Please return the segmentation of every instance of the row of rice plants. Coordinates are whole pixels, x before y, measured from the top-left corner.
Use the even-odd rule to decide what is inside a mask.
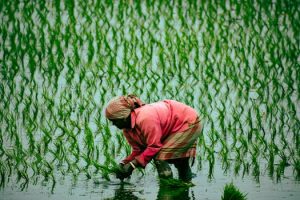
[[[130,149],[122,135],[113,133],[110,125],[102,115],[104,105],[112,96],[129,93],[136,93],[147,103],[170,97],[184,102],[198,109],[204,125],[203,137],[199,142],[199,166],[208,161],[209,167],[208,176],[212,179],[215,159],[220,159],[225,173],[233,167],[237,176],[241,168],[243,176],[251,172],[258,180],[265,167],[272,179],[275,174],[278,181],[283,174],[286,166],[292,165],[295,172],[295,177],[299,178],[299,118],[297,114],[300,95],[297,56],[299,39],[295,35],[299,29],[295,20],[300,15],[296,5],[279,1],[274,3],[248,2],[242,5],[235,1],[217,2],[142,2],[114,2],[56,2],[25,3],[21,2],[16,6],[6,2],[1,8],[3,17],[1,21],[1,58],[2,62],[0,91],[3,97],[0,104],[1,138],[2,143],[1,152],[1,186],[5,185],[5,174],[11,175],[12,171],[26,183],[39,175],[52,179],[55,186],[55,172],[74,174],[85,173],[88,179],[100,171],[106,179],[116,165],[115,161],[129,153]],[[260,160],[267,160],[267,166],[262,165]]]

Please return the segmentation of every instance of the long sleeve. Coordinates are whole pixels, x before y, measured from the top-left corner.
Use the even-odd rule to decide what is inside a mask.
[[[141,154],[142,152],[142,151],[139,147],[129,135],[128,132],[124,131],[123,132],[123,133],[127,141],[130,145],[132,147],[132,151],[131,154],[124,159],[123,158],[122,163],[126,164],[127,163],[135,159],[135,157]]]
[[[142,151],[138,150],[135,150],[133,149],[131,154],[124,159],[123,158],[122,163],[126,164],[135,159],[136,156],[140,155]]]
[[[126,130],[127,135],[125,134],[129,144],[132,146],[133,150],[131,154],[124,161],[128,162],[134,159],[144,168],[157,154],[161,150],[167,139],[170,135],[175,133],[182,132],[188,129],[190,124],[192,124],[196,122],[198,115],[196,111],[192,108],[182,103],[171,100],[167,100],[149,104],[147,104],[138,108],[131,112],[131,129]]]
[[[162,146],[161,140],[162,134],[162,133],[159,120],[156,118],[147,118],[142,121],[140,126],[141,130],[141,133],[144,138],[144,142],[145,142],[147,147],[146,148],[142,153],[135,158],[139,163],[142,167],[145,167],[151,160],[160,150]]]

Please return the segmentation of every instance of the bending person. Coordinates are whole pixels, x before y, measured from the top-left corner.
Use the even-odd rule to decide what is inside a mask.
[[[189,158],[194,158],[196,153],[196,141],[201,132],[201,127],[199,117],[196,111],[192,108],[182,103],[172,100],[165,100],[149,104],[144,104],[140,99],[133,95],[128,95],[113,98],[108,104],[105,110],[106,118],[110,120],[118,129],[123,129],[123,133],[132,148],[132,153],[120,163],[120,168],[117,173],[117,178],[123,179],[129,177],[136,167],[144,167],[153,159],[160,178],[172,178],[173,174],[169,164],[174,164],[178,171],[179,179],[188,182],[192,180],[192,173],[189,164]]]

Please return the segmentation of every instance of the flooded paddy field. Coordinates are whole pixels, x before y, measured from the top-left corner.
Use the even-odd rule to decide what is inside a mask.
[[[18,183],[14,181],[5,187],[0,193],[2,198],[10,200],[19,199],[29,200],[52,199],[104,199],[109,200],[116,199],[129,199],[133,200],[138,199],[197,199],[221,199],[225,184],[231,182],[239,188],[242,192],[247,194],[247,199],[262,199],[266,200],[283,199],[295,200],[299,198],[300,192],[299,187],[299,183],[295,182],[290,168],[286,169],[287,173],[281,182],[272,181],[269,176],[265,174],[260,176],[260,183],[257,182],[250,176],[243,177],[239,176],[235,176],[231,173],[225,174],[222,172],[221,165],[217,164],[215,167],[214,179],[209,179],[203,171],[199,172],[193,168],[197,175],[193,180],[195,187],[185,188],[171,188],[158,185],[157,174],[151,170],[144,176],[138,173],[134,173],[132,177],[121,184],[119,180],[112,178],[112,181],[103,180],[97,174],[91,179],[87,179],[84,175],[79,176],[75,179],[70,176],[65,176],[57,175],[57,181],[55,185],[50,181],[41,181],[37,184],[31,184],[22,190]]]
[[[224,187],[231,182],[250,199],[300,199],[300,194],[300,139],[299,135],[300,129],[300,3],[296,1],[247,1],[242,4],[238,1],[230,0],[222,2],[183,1],[67,1],[7,1],[0,4],[0,95],[0,199],[217,199],[221,199]],[[165,99],[175,99],[193,107],[199,112],[203,126],[202,135],[198,140],[197,155],[193,169],[195,186],[190,188],[169,188],[159,184],[156,171],[151,163],[145,170],[135,171],[131,178],[121,184],[110,172],[131,150],[120,130],[116,129],[105,119],[103,111],[106,104],[113,96],[134,93],[147,103]]]

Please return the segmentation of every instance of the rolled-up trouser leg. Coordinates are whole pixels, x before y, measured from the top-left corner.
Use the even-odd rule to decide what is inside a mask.
[[[167,161],[161,160],[154,160],[154,162],[158,172],[159,178],[173,178],[173,174],[170,166]]]
[[[174,162],[173,162],[178,171],[179,179],[180,179],[187,182],[190,181],[191,181],[192,177],[192,173],[191,169],[189,165],[189,158],[182,158],[174,160]]]

